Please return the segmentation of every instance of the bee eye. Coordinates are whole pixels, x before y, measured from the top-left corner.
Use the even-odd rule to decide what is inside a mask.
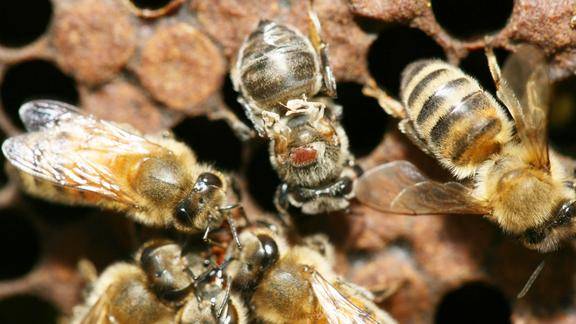
[[[183,199],[177,206],[174,212],[174,216],[177,221],[181,224],[184,224],[190,226],[192,223],[192,214],[190,208],[190,200],[188,199]]]
[[[220,178],[214,174],[209,172],[205,172],[205,173],[200,174],[194,186],[194,191],[199,192],[205,192],[211,189],[212,188],[220,188],[224,185],[223,184]]]
[[[276,243],[270,236],[266,235],[258,235],[258,239],[260,240],[261,246],[260,256],[261,260],[260,266],[262,270],[269,268],[272,265],[279,259],[279,254],[278,247]]]
[[[561,205],[556,213],[556,217],[554,221],[554,226],[560,226],[568,224],[571,220],[576,214],[576,201],[570,201],[566,202]]]

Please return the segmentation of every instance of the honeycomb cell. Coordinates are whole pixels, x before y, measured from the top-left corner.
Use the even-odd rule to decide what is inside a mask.
[[[490,323],[507,324],[511,323],[511,310],[509,302],[504,294],[496,288],[490,285],[480,282],[472,282],[464,285],[454,290],[447,293],[442,299],[437,309],[435,319],[435,323],[441,324],[448,323]]]
[[[483,49],[471,52],[460,62],[460,68],[464,71],[478,80],[482,87],[495,95],[495,85],[489,70],[485,53]],[[494,51],[500,64],[502,65],[509,53],[502,49],[496,48]]]
[[[197,106],[218,91],[223,82],[226,71],[225,61],[220,51],[210,39],[192,26],[184,23],[161,26],[146,42],[142,50],[140,61],[137,71],[138,76],[143,85],[152,95],[156,99],[174,109],[192,114],[198,114],[203,112],[202,108]]]
[[[445,58],[444,51],[435,41],[422,31],[417,29],[399,25],[395,25],[387,28],[380,32],[378,38],[372,44],[368,53],[368,63],[370,73],[376,81],[387,89],[394,95],[398,94],[401,72],[408,64],[418,59],[429,58]]]
[[[50,303],[35,296],[27,295],[17,295],[0,301],[0,323],[16,323],[39,324],[54,324],[58,323],[58,313],[55,307]]]
[[[18,115],[18,110],[21,105],[27,101],[35,99],[51,99],[63,101],[73,104],[77,104],[79,99],[75,81],[60,71],[60,69],[50,62],[43,60],[28,60],[8,67],[5,73],[3,81],[0,86],[0,94],[3,106],[13,124],[23,128],[23,126]]]
[[[469,1],[449,0],[432,0],[431,2],[434,15],[439,24],[445,28],[451,34],[460,38],[479,37],[492,32],[497,31],[505,26],[512,12],[514,1],[510,0]]]
[[[345,129],[349,139],[350,145],[350,151],[357,157],[362,157],[370,154],[375,147],[381,142],[386,129],[388,119],[386,114],[378,104],[377,101],[363,95],[362,92],[362,85],[350,82],[338,84],[338,95],[337,102],[343,106],[343,117],[342,124]]]
[[[177,138],[189,145],[196,154],[199,161],[209,163],[224,170],[239,170],[241,163],[241,146],[239,140],[224,121],[212,121],[204,117],[188,118],[172,129]]]
[[[576,87],[576,78],[571,77],[555,85],[550,108],[549,133],[550,139],[552,146],[561,152],[572,157],[576,157],[576,128],[576,99],[575,95]]]
[[[153,133],[168,129],[172,126],[180,119],[179,114],[171,114],[160,108],[158,104],[149,98],[144,90],[124,80],[117,79],[98,88],[92,91],[85,89],[81,90],[82,103],[83,109],[103,119],[109,120],[121,123],[127,123],[131,125],[142,132]]]
[[[31,11],[31,2],[21,1],[0,1],[0,44],[9,47],[21,47],[31,43],[36,40],[44,34],[49,26],[52,15],[52,4],[50,0],[39,0],[32,3],[33,9]]]
[[[128,11],[116,1],[82,0],[64,4],[57,10],[52,38],[52,42],[58,53],[55,58],[64,71],[72,75],[78,80],[92,85],[99,84],[112,78],[129,60],[135,50],[135,31],[130,21]]]
[[[123,0],[134,14],[143,18],[157,18],[170,13],[174,11],[181,6],[184,0]]]
[[[0,281],[18,278],[22,277],[31,271],[39,261],[41,250],[39,233],[32,223],[19,212],[14,210],[7,210],[5,209],[0,211],[0,246],[3,247],[2,267],[0,267]],[[0,324],[5,322],[0,320]]]
[[[256,201],[259,207],[267,211],[276,212],[273,201],[274,194],[278,185],[281,183],[276,173],[272,168],[269,157],[267,145],[259,145],[251,157],[246,174],[247,178],[252,179],[248,183],[248,189],[250,194]]]

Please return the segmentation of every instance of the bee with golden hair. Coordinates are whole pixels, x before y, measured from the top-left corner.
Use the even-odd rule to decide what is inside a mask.
[[[391,324],[395,322],[389,315],[374,304],[370,293],[342,279],[335,274],[328,256],[331,246],[320,247],[306,244],[291,246],[272,228],[263,226],[244,229],[240,234],[243,250],[238,250],[236,246],[230,246],[229,252],[232,257],[232,261],[226,270],[232,278],[232,289],[245,298],[245,303],[251,306],[254,319],[267,323],[372,323]]]
[[[517,237],[529,248],[544,252],[555,250],[563,240],[573,238],[576,233],[576,195],[572,171],[561,164],[553,151],[549,149],[547,137],[547,115],[549,107],[550,84],[547,65],[542,53],[532,46],[520,46],[507,61],[502,72],[491,49],[487,48],[488,63],[502,106],[472,78],[453,66],[437,60],[422,60],[411,64],[404,71],[401,84],[401,104],[395,101],[373,86],[366,87],[366,93],[376,97],[387,112],[403,119],[398,126],[415,144],[435,158],[458,178],[471,180],[467,185],[457,182],[440,183],[429,179],[408,161],[395,161],[367,171],[358,182],[357,198],[370,206],[385,211],[404,214],[474,214],[485,215],[507,232]]]
[[[13,172],[24,191],[31,195],[51,201],[72,205],[96,206],[125,213],[138,222],[151,226],[172,228],[185,233],[204,233],[206,239],[209,231],[220,227],[224,219],[228,219],[232,232],[236,233],[228,210],[237,206],[237,202],[228,203],[234,196],[230,185],[231,179],[221,172],[206,164],[197,162],[193,152],[184,144],[166,136],[143,135],[126,125],[121,125],[86,115],[76,108],[60,101],[38,100],[24,104],[20,109],[20,116],[28,132],[8,139],[2,144],[2,152],[12,167]]]

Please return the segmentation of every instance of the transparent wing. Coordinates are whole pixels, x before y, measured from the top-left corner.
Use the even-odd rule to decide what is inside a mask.
[[[379,323],[372,316],[372,315],[355,305],[345,297],[333,286],[317,272],[313,271],[311,278],[311,285],[322,310],[329,324],[333,324],[356,323],[354,324],[369,323]]]
[[[549,107],[551,82],[549,80],[548,69],[543,53],[535,47],[527,45],[522,45],[510,57],[506,62],[503,69],[502,77],[512,89],[521,104],[518,108],[514,105],[508,108],[521,111],[511,111],[515,120],[516,128],[521,140],[531,152],[536,165],[543,168],[549,168],[549,161],[547,137],[547,116]]]
[[[358,180],[356,186],[356,197],[363,203],[378,210],[392,213],[413,215],[428,214],[485,214],[490,211],[471,196],[471,190],[460,183],[454,182],[443,183],[430,180],[419,171],[417,167],[407,161],[394,161],[376,167],[365,172]]]
[[[71,105],[61,102],[50,100],[35,100],[23,104],[19,110],[19,115],[27,131],[31,132],[51,128],[57,126],[62,123],[70,122],[77,115],[81,114],[77,108]]]
[[[82,324],[113,324],[117,323],[114,318],[111,314],[111,308],[112,308],[110,295],[115,294],[115,288],[109,286],[101,297],[98,300],[90,309],[84,316],[79,323]]]
[[[93,192],[114,200],[132,204],[136,201],[137,193],[133,192],[127,182],[127,170],[136,163],[154,153],[165,153],[166,149],[134,133],[127,131],[112,123],[96,119],[91,116],[80,114],[75,108],[56,102],[47,103],[43,101],[24,105],[20,112],[22,117],[28,128],[35,131],[7,139],[2,146],[2,150],[8,161],[21,171],[50,182],[73,189]]]

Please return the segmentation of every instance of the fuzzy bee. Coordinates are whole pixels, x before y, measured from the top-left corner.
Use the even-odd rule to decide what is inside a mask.
[[[57,101],[39,100],[26,103],[19,109],[20,116],[28,132],[8,139],[2,144],[2,152],[12,167],[17,180],[25,192],[50,201],[73,205],[97,206],[126,213],[140,223],[153,226],[172,228],[185,233],[204,233],[206,238],[209,231],[220,227],[226,217],[229,221],[233,234],[237,233],[230,219],[229,210],[237,206],[237,202],[229,203],[234,197],[228,176],[210,166],[197,162],[193,152],[185,145],[169,137],[159,136],[146,136],[127,126],[103,120],[84,114],[75,107]]]
[[[402,119],[399,127],[415,144],[435,158],[457,178],[469,179],[469,183],[451,182],[442,183],[428,179],[413,165],[405,160],[385,164],[365,173],[358,183],[357,198],[367,204],[384,211],[406,214],[474,214],[485,215],[507,232],[517,237],[529,248],[544,252],[555,250],[562,241],[573,238],[576,231],[576,197],[572,171],[562,164],[548,146],[547,133],[547,116],[549,105],[550,82],[544,56],[535,47],[521,46],[507,61],[502,72],[491,49],[487,49],[488,63],[502,106],[472,78],[457,68],[439,60],[422,60],[411,64],[404,71],[401,84],[401,103],[396,102],[372,86],[365,89],[367,94],[377,97],[387,112]]]
[[[238,101],[244,106],[246,114],[259,134],[269,140],[270,161],[283,182],[276,193],[276,206],[284,213],[291,205],[296,207],[306,214],[316,214],[346,209],[353,194],[353,183],[356,176],[353,157],[348,150],[348,138],[340,123],[342,108],[330,100],[336,93],[335,80],[328,62],[327,46],[321,39],[320,23],[315,13],[309,11],[310,36],[306,37],[294,28],[271,21],[262,21],[258,26],[245,40],[239,51],[231,76],[235,88],[240,94]]]

